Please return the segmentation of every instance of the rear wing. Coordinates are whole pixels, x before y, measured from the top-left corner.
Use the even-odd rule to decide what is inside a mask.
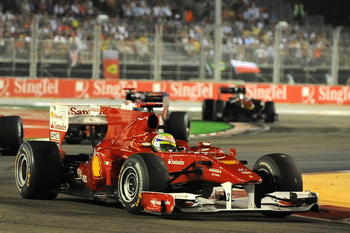
[[[49,140],[59,143],[61,145],[68,130],[70,125],[84,125],[88,126],[97,125],[107,125],[108,123],[105,113],[104,113],[107,109],[107,107],[87,105],[80,105],[72,106],[74,105],[68,106],[59,105],[57,106],[50,106],[50,115],[49,136]]]
[[[234,87],[220,87],[220,93],[227,94],[234,94],[241,93],[245,94],[246,90],[244,86],[236,86]]]
[[[121,108],[121,105],[109,106],[85,105],[74,105],[62,106],[64,105],[52,106],[50,108],[50,117],[49,136],[49,140],[56,142],[61,146],[66,134],[68,130],[70,125],[96,126],[103,125],[109,126],[113,126],[113,133],[111,130],[111,135],[120,130],[126,127],[128,123],[140,115],[141,113],[146,112],[153,113],[153,108],[162,107],[162,104],[150,103],[144,103],[139,105],[140,111],[127,110]]]
[[[140,92],[135,90],[137,89],[133,88],[126,88],[123,90],[126,90],[126,100],[132,101],[133,102],[140,101],[146,103],[152,103],[150,102],[157,103],[164,102],[167,100],[168,96],[169,95],[165,92]]]
[[[232,86],[230,87],[222,86],[219,88],[218,99],[222,99],[222,96],[224,93],[224,95],[226,94],[236,95],[237,94],[241,94],[245,95],[246,91],[245,86]],[[226,97],[228,96],[226,95],[227,96],[223,98],[224,99],[228,98]]]

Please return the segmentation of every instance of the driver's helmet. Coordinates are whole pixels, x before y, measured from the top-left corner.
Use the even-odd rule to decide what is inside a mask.
[[[157,152],[165,152],[174,151],[176,148],[176,142],[174,138],[171,134],[167,133],[159,133],[153,138],[152,143],[152,148]]]

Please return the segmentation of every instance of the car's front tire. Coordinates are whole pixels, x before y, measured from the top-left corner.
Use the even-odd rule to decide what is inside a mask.
[[[253,171],[259,175],[262,178],[263,182],[255,187],[255,203],[257,207],[261,208],[261,199],[267,195],[265,194],[271,193],[277,191],[302,191],[303,185],[301,173],[296,163],[292,157],[288,155],[284,154],[268,154],[263,156],[258,159],[253,168]],[[265,215],[270,216],[278,217],[287,216],[292,213],[274,212],[264,212]]]
[[[143,211],[142,200],[142,192],[147,191],[164,192],[169,191],[169,175],[167,167],[165,163],[162,158],[154,154],[145,153],[143,154],[135,154],[129,157],[124,163],[121,169],[118,180],[118,191],[119,199],[122,204],[127,211],[132,214],[139,214]]]

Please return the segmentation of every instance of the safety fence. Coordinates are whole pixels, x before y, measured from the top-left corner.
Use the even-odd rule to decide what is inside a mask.
[[[64,42],[56,42],[52,39],[40,40],[35,45],[31,40],[19,39],[10,39],[0,38],[0,71],[3,76],[50,78],[73,78],[104,79],[106,75],[103,64],[103,51],[110,50],[118,52],[118,63],[115,69],[120,79],[174,80],[212,80],[214,68],[214,45],[212,41],[204,40],[190,40],[184,39],[173,42],[157,42],[153,40],[137,40],[123,41],[112,39],[106,39],[100,42],[100,46],[96,47],[93,40],[78,41],[74,39]],[[300,83],[329,84],[333,60],[337,58],[337,66],[339,70],[338,84],[345,84],[350,76],[350,49],[348,42],[340,43],[337,57],[333,56],[332,41],[324,38],[309,40],[302,40],[290,39],[283,41],[279,55],[281,62],[279,69],[281,70],[281,83]],[[247,44],[238,44],[235,38],[226,38],[222,46],[221,80],[243,80],[247,82],[273,82],[273,66],[275,54],[273,41],[261,40],[257,43]],[[259,74],[238,74],[230,63],[231,59],[256,63],[261,70]]]

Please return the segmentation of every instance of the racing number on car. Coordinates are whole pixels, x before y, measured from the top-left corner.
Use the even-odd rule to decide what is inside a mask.
[[[230,200],[231,193],[227,193],[226,202],[229,202]]]

